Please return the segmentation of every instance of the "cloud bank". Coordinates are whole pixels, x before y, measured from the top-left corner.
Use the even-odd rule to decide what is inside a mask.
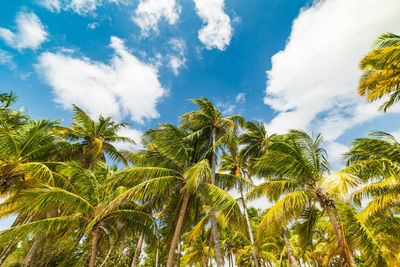
[[[264,102],[278,113],[268,125],[270,131],[282,133],[291,128],[313,129],[322,132],[327,139],[333,141],[342,135],[347,129],[381,115],[377,110],[378,103],[366,104],[356,93],[357,84],[361,73],[358,67],[359,61],[371,48],[378,35],[387,32],[397,32],[400,27],[398,16],[400,12],[400,0],[383,0],[378,3],[374,0],[326,0],[317,2],[307,9],[302,10],[292,26],[292,30],[285,49],[275,54],[272,58],[272,68],[266,73],[268,78]]]

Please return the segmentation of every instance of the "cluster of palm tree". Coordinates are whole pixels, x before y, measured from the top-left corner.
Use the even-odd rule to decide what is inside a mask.
[[[15,95],[11,94],[0,94],[0,218],[11,217],[14,221],[10,228],[0,232],[0,265],[5,266],[204,266],[400,266],[400,144],[391,134],[380,132],[373,133],[367,138],[355,139],[344,157],[347,161],[345,168],[337,172],[331,172],[322,136],[294,129],[283,135],[268,134],[265,124],[257,121],[247,121],[240,116],[225,116],[206,98],[191,100],[198,108],[181,116],[179,125],[161,124],[145,133],[142,138],[143,148],[138,151],[120,150],[115,145],[134,144],[134,140],[119,135],[120,130],[129,124],[114,122],[110,116],[93,119],[75,105],[71,127],[61,126],[59,121],[33,120],[22,110],[14,110]],[[389,100],[382,106],[385,110],[398,100],[400,68],[398,54],[400,36],[386,34],[381,37],[377,48],[364,58],[361,65],[365,72],[361,79],[359,91],[369,102],[389,94]],[[265,210],[253,208],[254,201],[264,204]]]

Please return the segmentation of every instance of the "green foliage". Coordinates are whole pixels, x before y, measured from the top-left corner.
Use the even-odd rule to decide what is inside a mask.
[[[0,266],[86,266],[131,266],[135,253],[140,253],[140,266],[165,266],[170,250],[176,263],[178,243],[181,248],[180,264],[184,266],[202,266],[215,264],[219,250],[229,265],[254,266],[254,260],[261,266],[284,266],[294,259],[303,266],[396,266],[400,257],[400,196],[400,144],[392,135],[381,132],[372,133],[369,137],[356,139],[346,154],[347,166],[337,173],[331,173],[322,136],[309,134],[300,130],[292,130],[282,135],[269,135],[263,122],[245,122],[241,116],[225,116],[206,98],[190,100],[200,108],[182,115],[180,125],[162,124],[146,132],[142,138],[143,147],[140,151],[116,150],[115,143],[134,144],[133,140],[118,135],[119,130],[128,125],[102,116],[94,120],[78,107],[74,106],[73,121],[70,128],[60,126],[58,121],[32,120],[21,110],[17,111],[11,108],[16,98],[11,94],[0,94],[0,193],[4,200],[0,205],[0,218],[15,215],[15,222],[10,228],[0,232]],[[397,35],[387,34],[380,38],[377,49],[391,49],[400,43]],[[261,211],[250,206],[252,200],[262,199],[271,206]],[[212,219],[215,218],[218,238],[212,237]],[[144,235],[144,247],[138,251],[139,238]],[[263,182],[253,184],[255,177]],[[218,239],[220,247],[213,242]]]

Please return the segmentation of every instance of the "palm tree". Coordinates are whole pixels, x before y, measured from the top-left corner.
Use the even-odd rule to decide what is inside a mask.
[[[197,111],[193,111],[183,114],[180,119],[183,122],[180,127],[184,129],[189,129],[191,132],[187,139],[192,140],[198,139],[203,141],[203,145],[206,153],[205,156],[209,157],[211,169],[211,184],[215,186],[215,177],[217,161],[216,149],[221,146],[226,138],[232,133],[236,132],[240,126],[244,125],[244,119],[240,116],[236,116],[222,117],[221,111],[215,108],[213,104],[208,99],[203,97],[202,99],[195,99],[189,100],[198,106],[199,110]],[[212,228],[212,234],[215,251],[217,266],[222,267],[224,263],[217,227],[215,212],[211,211],[210,216]]]
[[[38,236],[35,241],[33,247],[23,264],[30,267],[33,256],[40,244],[44,239],[44,233],[55,232],[62,233],[66,236],[73,235],[79,236],[78,241],[82,238],[81,232],[89,239],[89,266],[94,267],[96,263],[96,257],[99,242],[103,237],[113,233],[115,228],[125,225],[125,229],[134,225],[138,229],[151,231],[152,220],[151,216],[141,211],[139,205],[132,202],[126,202],[117,209],[108,209],[108,204],[123,192],[124,188],[114,186],[109,182],[114,174],[104,163],[98,163],[93,170],[84,169],[76,165],[61,165],[59,171],[63,176],[68,177],[69,184],[59,187],[40,182],[33,188],[20,191],[17,196],[8,199],[2,204],[4,213],[18,212],[23,213],[38,210],[45,212],[53,212],[52,216],[8,229],[0,233],[0,242],[13,238],[17,240],[35,232]],[[56,209],[57,213],[53,214]]]
[[[223,171],[228,171],[229,173],[238,177],[244,177],[248,176],[249,172],[248,165],[248,161],[245,156],[238,151],[238,142],[234,142],[227,147],[229,147],[230,155],[224,152],[221,158],[221,166],[220,171],[225,172]],[[254,239],[249,217],[247,209],[246,200],[243,192],[245,186],[248,187],[246,183],[245,185],[244,179],[238,179],[238,188],[241,196],[242,204],[246,220],[247,226],[247,232],[250,239],[252,250],[253,264],[257,267],[259,266],[259,263],[255,246],[254,245]]]
[[[349,174],[346,177],[349,185],[348,188],[362,187],[352,193],[352,200],[360,206],[363,199],[373,198],[363,210],[361,215],[365,216],[365,218],[381,213],[386,210],[391,210],[397,207],[400,203],[398,194],[400,186],[398,179],[400,172],[400,145],[396,139],[390,134],[383,132],[372,132],[369,138],[363,138],[355,139],[351,148],[345,155],[347,158],[347,167],[340,172],[343,174]]]
[[[356,266],[350,250],[344,237],[344,233],[341,227],[340,217],[335,204],[334,195],[330,194],[323,184],[330,171],[326,153],[322,146],[323,142],[322,136],[318,135],[314,138],[302,131],[298,130],[291,130],[288,134],[277,138],[268,147],[267,153],[259,159],[256,165],[259,168],[258,173],[269,180],[257,186],[248,193],[248,198],[252,199],[263,196],[267,197],[272,201],[277,201],[273,207],[266,213],[260,226],[260,231],[268,224],[275,222],[282,226],[298,218],[305,208],[309,208],[318,203],[327,213],[336,237],[338,245],[342,252],[342,256],[349,266]],[[289,244],[285,228],[282,227],[285,242],[293,265],[297,265]]]
[[[73,115],[74,122],[71,123],[71,128],[58,126],[57,128],[59,134],[68,140],[76,143],[72,144],[73,148],[69,154],[73,158],[78,157],[79,164],[86,168],[94,167],[97,161],[100,160],[105,161],[105,155],[109,156],[111,159],[120,161],[125,164],[127,163],[123,155],[115,148],[114,144],[118,143],[131,144],[136,144],[131,138],[119,136],[118,131],[130,124],[126,123],[117,123],[113,121],[111,117],[104,117],[100,115],[97,121],[95,121],[87,115],[88,114],[78,107],[73,105],[74,114]]]
[[[239,140],[240,144],[244,147],[241,150],[241,152],[245,157],[250,159],[259,157],[265,154],[269,142],[275,135],[268,136],[266,128],[264,123],[260,121],[247,121],[246,124],[246,131],[240,135]]]
[[[10,188],[17,190],[23,181],[33,178],[38,178],[46,181],[54,178],[51,170],[48,165],[59,153],[65,151],[70,147],[68,143],[57,138],[54,129],[57,122],[53,121],[40,120],[29,122],[17,131],[7,128],[0,128],[0,194],[10,194]]]
[[[144,135],[147,149],[139,152],[136,158],[136,167],[128,168],[121,173],[121,179],[128,182],[147,177],[147,181],[142,182],[128,190],[118,199],[113,204],[118,205],[128,200],[149,201],[157,210],[161,206],[163,210],[160,214],[169,225],[174,225],[172,236],[169,245],[167,267],[172,267],[175,260],[175,251],[185,224],[191,222],[201,204],[207,203],[215,207],[217,211],[228,211],[233,217],[239,214],[240,210],[233,198],[223,190],[209,183],[211,173],[208,160],[199,158],[199,154],[196,150],[196,146],[186,141],[189,133],[170,124],[161,124],[158,129],[151,129]]]
[[[386,33],[379,37],[376,43],[377,47],[371,51],[361,60],[360,67],[364,72],[360,80],[358,88],[358,92],[361,96],[365,97],[368,102],[374,101],[380,99],[385,96],[389,96],[389,99],[380,107],[386,112],[387,109],[400,100],[400,82],[399,78],[400,74],[400,64],[399,60],[400,54],[400,36],[390,33]]]
[[[15,130],[19,129],[22,126],[29,120],[29,117],[25,114],[23,109],[17,110],[11,108],[11,106],[17,99],[17,97],[12,92],[8,93],[0,93],[0,127],[4,129]]]

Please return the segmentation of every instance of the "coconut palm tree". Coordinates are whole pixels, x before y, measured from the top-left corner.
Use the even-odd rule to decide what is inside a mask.
[[[202,98],[189,100],[198,106],[199,110],[197,111],[193,111],[183,114],[180,119],[183,123],[179,126],[184,129],[189,129],[191,132],[187,139],[192,140],[198,139],[202,141],[205,154],[204,156],[209,158],[211,169],[211,184],[215,186],[215,177],[217,161],[217,148],[220,147],[229,135],[237,131],[239,127],[244,125],[244,119],[240,116],[236,116],[222,117],[221,111],[215,108],[211,101],[204,97]],[[211,211],[210,218],[211,219],[213,243],[214,243],[217,266],[222,267],[224,262],[221,250],[220,239],[219,241],[216,217],[214,211]]]
[[[121,231],[134,225],[136,229],[151,231],[152,217],[141,211],[138,204],[131,202],[126,202],[117,209],[105,211],[109,204],[124,191],[124,188],[114,186],[109,182],[114,174],[104,163],[98,163],[93,170],[84,169],[77,165],[69,164],[59,166],[59,173],[68,178],[71,183],[59,187],[40,182],[33,188],[20,191],[17,196],[7,200],[2,204],[4,213],[18,212],[22,214],[38,210],[52,214],[46,218],[11,228],[0,232],[0,243],[12,238],[18,240],[31,234],[38,235],[31,250],[24,261],[23,266],[31,266],[33,255],[44,240],[44,234],[51,232],[57,232],[67,236],[74,235],[83,237],[81,233],[89,239],[89,267],[96,266],[96,255],[98,251],[98,245],[100,240],[111,233],[117,228]],[[125,226],[121,230],[121,225]]]
[[[174,225],[169,245],[167,267],[172,267],[175,260],[175,251],[181,236],[184,225],[193,221],[193,217],[204,204],[212,205],[217,211],[225,212],[234,217],[241,213],[235,201],[228,193],[214,185],[210,184],[211,172],[208,160],[200,157],[195,144],[191,144],[187,140],[188,133],[184,130],[170,124],[161,124],[158,129],[150,129],[143,138],[148,147],[136,156],[136,167],[128,168],[121,173],[121,177],[125,182],[134,181],[145,177],[149,179],[142,182],[125,192],[122,197],[114,201],[113,205],[118,205],[128,200],[145,201],[150,201],[156,209],[162,208],[161,216],[168,225]]]
[[[352,193],[352,200],[360,206],[363,199],[373,198],[363,210],[361,214],[365,218],[390,210],[396,209],[399,205],[399,193],[400,184],[398,179],[400,172],[400,145],[396,139],[390,134],[383,132],[372,132],[369,138],[363,138],[355,139],[351,148],[345,155],[347,158],[347,167],[340,172],[344,177],[347,173],[346,180],[349,184],[346,189],[351,188],[359,187],[359,189]]]
[[[256,165],[259,168],[258,173],[269,180],[255,187],[248,194],[248,198],[252,199],[264,196],[268,197],[272,201],[277,201],[271,209],[265,214],[262,222],[259,227],[260,231],[268,225],[273,222],[283,226],[298,218],[305,209],[311,207],[317,203],[321,206],[328,215],[344,260],[350,266],[356,266],[351,251],[348,246],[344,236],[340,221],[340,217],[336,207],[334,196],[325,188],[323,183],[330,171],[326,152],[323,148],[323,139],[321,135],[317,135],[315,138],[300,130],[291,130],[288,134],[275,139],[268,147],[267,153],[259,159]],[[286,228],[282,227],[282,231],[292,264],[296,266],[297,262],[294,257],[286,232]]]
[[[243,151],[238,152],[238,140],[235,142],[231,142],[228,147],[230,152],[229,154],[224,152],[221,158],[221,165],[220,172],[228,172],[232,175],[239,177],[248,177],[249,171],[248,167],[249,163],[244,153],[242,154]],[[247,231],[251,245],[252,249],[253,264],[257,267],[259,266],[259,261],[257,255],[256,249],[254,245],[254,239],[247,208],[246,200],[244,196],[244,192],[245,188],[248,188],[248,183],[244,183],[245,179],[237,179],[238,183],[237,187],[239,190],[242,204],[246,220],[247,226]]]
[[[9,93],[0,93],[0,127],[4,129],[15,130],[19,129],[22,126],[29,120],[29,117],[25,114],[23,109],[17,110],[16,110],[10,107],[16,102],[17,98],[13,93],[12,91]]]
[[[119,136],[118,131],[131,124],[125,123],[117,123],[110,117],[104,117],[100,115],[97,121],[95,121],[84,111],[73,104],[74,115],[73,113],[73,121],[70,128],[58,126],[57,129],[59,134],[66,139],[73,142],[72,149],[68,155],[73,159],[78,159],[80,165],[86,168],[90,168],[95,166],[97,161],[100,160],[105,161],[105,157],[107,156],[114,160],[118,160],[127,165],[127,163],[123,155],[118,151],[114,145],[118,143],[127,144],[136,144],[131,138]]]
[[[264,123],[260,121],[247,121],[245,129],[246,131],[239,136],[239,141],[242,146],[241,152],[245,157],[250,159],[259,157],[265,154],[268,146],[269,141],[274,138],[275,135],[268,135],[266,128]]]
[[[399,62],[400,54],[400,36],[391,33],[387,33],[380,36],[379,37],[376,43],[377,47],[368,53],[360,62],[360,68],[364,71],[361,77],[358,88],[358,92],[361,96],[365,97],[368,102],[374,101],[386,96],[390,98],[380,107],[385,111],[400,100],[400,60]]]
[[[28,179],[37,178],[47,181],[54,178],[49,167],[50,162],[60,153],[69,149],[70,145],[66,142],[57,138],[54,129],[58,121],[52,121],[40,120],[38,121],[30,121],[17,131],[7,128],[0,127],[0,194],[11,193],[9,189],[13,188],[18,189],[22,182]]]

